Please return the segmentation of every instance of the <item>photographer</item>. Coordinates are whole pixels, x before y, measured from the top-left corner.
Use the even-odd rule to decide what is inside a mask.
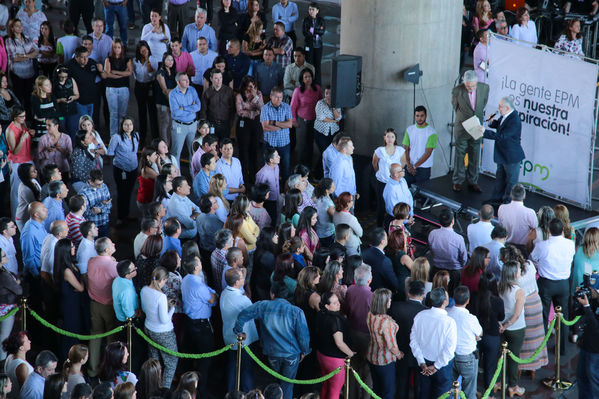
[[[599,335],[599,322],[598,317],[593,310],[586,295],[576,298],[583,308],[583,316],[581,322],[583,326],[583,332],[582,337],[579,342],[580,351],[578,359],[577,375],[579,398],[599,398],[599,375],[596,370],[599,370],[599,340],[593,339]],[[591,289],[592,299],[596,299],[599,295],[594,289]]]

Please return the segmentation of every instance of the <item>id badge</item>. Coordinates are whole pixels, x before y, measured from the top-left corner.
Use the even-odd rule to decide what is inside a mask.
[[[239,125],[240,128],[243,128],[244,126],[244,120],[240,120]]]
[[[306,46],[305,49],[305,51],[309,52],[310,51],[310,47]]]
[[[122,180],[126,180],[127,176],[125,171],[123,171],[122,174]]]

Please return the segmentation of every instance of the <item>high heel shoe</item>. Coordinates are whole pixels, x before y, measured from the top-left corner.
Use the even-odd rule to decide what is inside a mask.
[[[520,397],[524,396],[525,392],[525,389],[522,387],[517,386],[513,388],[512,387],[508,387],[508,394],[510,398],[514,396],[518,396]]]
[[[501,383],[496,383],[493,388],[492,392],[494,393],[501,390]]]

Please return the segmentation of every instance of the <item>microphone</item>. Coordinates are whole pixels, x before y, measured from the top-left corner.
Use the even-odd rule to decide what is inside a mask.
[[[489,122],[496,116],[497,112],[495,112],[489,116],[486,120],[486,122]]]

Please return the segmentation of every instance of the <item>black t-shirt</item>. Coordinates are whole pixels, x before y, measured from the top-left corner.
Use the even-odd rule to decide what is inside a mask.
[[[316,322],[314,338],[315,342],[314,343],[316,349],[325,356],[337,358],[345,358],[346,354],[339,349],[334,341],[333,334],[339,331],[343,334],[343,339],[346,344],[351,347],[349,340],[348,327],[347,319],[338,313],[325,310],[317,313]]]
[[[581,14],[588,14],[592,11],[593,7],[592,5],[595,0],[570,0],[571,4],[570,13]]]
[[[73,58],[66,63],[69,70],[69,75],[76,81],[80,95],[78,102],[83,105],[92,104],[95,102],[97,95],[97,90],[95,80],[98,72],[97,68],[96,61],[91,58],[89,58],[86,66],[82,68],[75,58]]]
[[[231,71],[225,68],[225,72],[221,75],[223,75],[223,86],[228,86],[229,84],[233,79],[233,75]],[[208,81],[209,87],[213,86],[212,85],[210,78],[210,73],[212,69],[213,68],[208,68],[204,73],[203,77]]]
[[[116,71],[123,72],[127,70],[127,65],[130,58],[125,56],[121,58],[114,58],[110,57],[108,58],[111,68],[111,70]],[[106,79],[106,87],[121,88],[125,87],[129,87],[129,77],[122,77],[118,78],[112,78]]]
[[[164,94],[158,82],[158,80],[154,80],[154,88],[155,100],[156,104],[165,106],[169,106],[169,99]],[[174,71],[169,75],[164,69],[160,68],[156,74],[163,77],[165,81],[165,85],[167,89],[174,89],[177,85],[175,80],[176,72]]]
[[[472,293],[470,302],[467,307],[472,314],[476,316],[483,329],[483,334],[490,336],[499,336],[499,322],[503,321],[505,316],[503,300],[495,295],[491,295],[490,300],[490,307],[488,316],[484,317],[478,307],[478,292]]]

